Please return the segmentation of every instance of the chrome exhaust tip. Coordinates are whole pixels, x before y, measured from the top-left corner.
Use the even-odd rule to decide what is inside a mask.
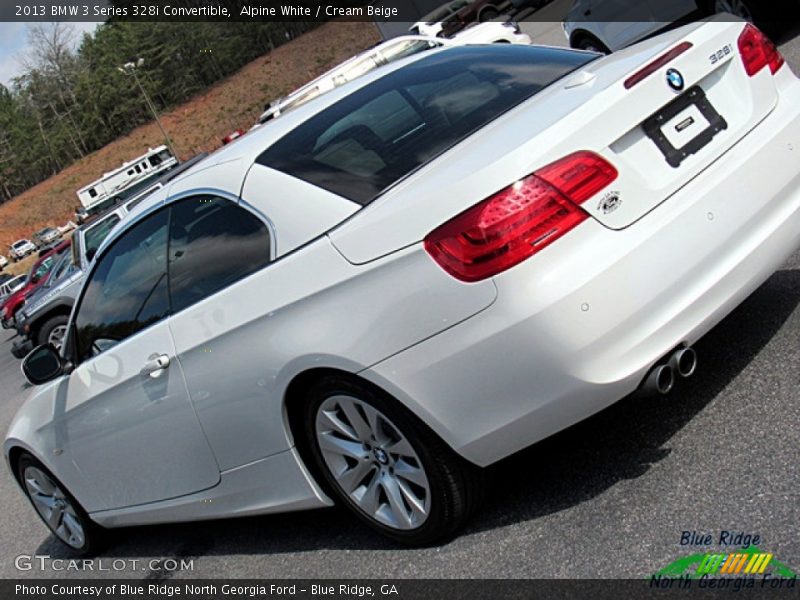
[[[675,380],[673,368],[670,364],[661,364],[653,368],[648,375],[642,387],[645,391],[658,393],[664,395],[668,394],[674,386]]]
[[[669,364],[677,374],[684,378],[687,378],[694,374],[697,366],[697,353],[690,347],[689,347],[679,349],[673,353],[669,360]]]

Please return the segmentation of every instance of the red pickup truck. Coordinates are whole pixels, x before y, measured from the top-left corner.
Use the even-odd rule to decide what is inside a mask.
[[[18,310],[24,305],[25,299],[46,282],[51,270],[56,262],[56,257],[70,248],[71,240],[65,240],[46,253],[41,256],[31,268],[23,287],[6,298],[0,306],[0,318],[3,328],[10,328],[14,326],[14,318]]]

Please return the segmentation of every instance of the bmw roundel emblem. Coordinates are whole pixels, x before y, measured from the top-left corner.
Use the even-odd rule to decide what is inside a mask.
[[[680,91],[684,88],[684,79],[681,73],[675,69],[670,68],[666,74],[666,79],[668,84],[673,90]]]

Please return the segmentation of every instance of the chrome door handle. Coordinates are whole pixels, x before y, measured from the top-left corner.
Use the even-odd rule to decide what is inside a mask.
[[[143,367],[140,372],[143,375],[147,375],[154,379],[158,377],[170,366],[170,358],[165,354],[154,354],[148,356],[148,360]]]

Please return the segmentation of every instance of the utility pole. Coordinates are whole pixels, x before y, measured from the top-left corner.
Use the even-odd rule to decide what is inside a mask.
[[[153,116],[166,142],[168,147],[175,158],[179,160],[177,151],[171,139],[162,125],[155,107],[137,75],[136,69],[144,64],[144,59],[140,58],[135,62],[129,62],[117,69],[121,72],[132,75],[137,85],[145,100],[146,104]]]

